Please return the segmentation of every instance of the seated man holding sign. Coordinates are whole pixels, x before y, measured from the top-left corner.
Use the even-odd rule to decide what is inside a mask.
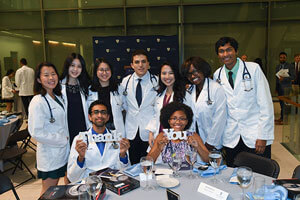
[[[128,165],[128,157],[126,153],[130,146],[129,140],[120,137],[122,133],[117,133],[106,128],[105,124],[109,120],[108,107],[104,102],[97,100],[92,103],[89,108],[89,113],[88,117],[92,124],[92,128],[85,132],[80,132],[74,139],[72,145],[68,162],[68,166],[67,173],[68,179],[72,182],[78,181],[88,176],[92,172],[109,167],[115,169],[119,169]]]
[[[190,107],[184,104],[176,102],[172,102],[161,109],[160,122],[164,128],[164,132],[159,133],[154,142],[154,144],[150,151],[148,155],[152,157],[155,162],[161,154],[162,160],[165,163],[169,163],[172,158],[175,154],[179,155],[184,162],[185,159],[185,151],[189,148],[194,148],[197,152],[203,162],[208,162],[208,158],[209,152],[205,146],[202,140],[198,134],[185,131],[190,127],[193,119],[193,113]]]

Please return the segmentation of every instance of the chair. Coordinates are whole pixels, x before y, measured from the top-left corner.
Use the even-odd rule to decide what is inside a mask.
[[[292,178],[296,178],[300,179],[300,165],[298,165],[294,170],[292,177]]]
[[[275,160],[270,159],[251,153],[245,152],[241,152],[235,157],[234,161],[234,165],[238,167],[241,166],[245,166],[250,167],[253,171],[254,172],[258,173],[275,178],[277,178],[279,174],[280,170],[280,168],[278,164]]]
[[[12,190],[16,199],[19,200],[20,200],[19,196],[18,196],[14,187],[10,179],[10,178],[3,174],[0,174],[0,194],[2,194],[10,190]]]
[[[0,160],[7,161],[13,164],[15,166],[14,167],[7,170],[13,169],[12,175],[13,174],[14,174],[17,168],[23,170],[22,166],[24,166],[31,175],[31,177],[15,186],[16,187],[17,187],[32,179],[35,179],[35,177],[31,171],[22,159],[22,156],[27,152],[26,147],[28,144],[29,140],[25,138],[28,138],[28,132],[24,131],[23,133],[21,132],[20,137],[18,134],[19,133],[18,131],[10,135],[6,143],[6,147],[4,149],[0,150]],[[17,144],[17,143],[21,137],[22,135],[24,140],[26,140],[26,141],[23,147],[21,148],[15,145],[11,146],[7,145],[10,144]]]
[[[22,148],[27,149],[25,148],[30,147],[32,150],[37,151],[30,145],[31,141],[31,137],[29,133],[27,127],[26,129],[20,130],[14,133],[10,136],[11,138],[11,140],[8,144],[8,146],[11,146],[16,145],[15,142],[15,141],[20,142],[22,142],[22,145],[21,143],[20,148]],[[12,142],[11,141],[14,141],[14,143]]]

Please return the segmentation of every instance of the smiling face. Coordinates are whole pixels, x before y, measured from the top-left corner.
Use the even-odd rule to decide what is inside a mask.
[[[53,67],[43,66],[41,69],[40,76],[37,80],[47,92],[51,94],[53,90],[56,86],[58,83],[58,76],[55,71]]]
[[[109,115],[106,106],[102,105],[103,104],[99,104],[92,107],[91,114],[88,115],[89,119],[95,127],[100,128],[104,127],[106,123],[109,119]]]
[[[142,54],[138,55],[133,56],[133,60],[131,64],[131,66],[134,70],[137,75],[137,76],[142,77],[146,74],[149,68],[150,68],[148,60],[146,56]]]
[[[192,65],[190,67],[187,75],[190,82],[195,85],[203,85],[204,83],[205,78],[203,73],[198,70]]]
[[[179,111],[175,111],[171,116],[169,120],[168,120],[170,127],[174,129],[174,131],[183,131],[188,123],[187,117],[185,113],[181,110],[177,110]]]
[[[97,69],[97,77],[98,77],[100,82],[102,86],[105,84],[109,83],[109,79],[110,79],[112,75],[111,70],[108,64],[103,62],[101,63],[100,63]]]
[[[68,75],[69,73],[69,78],[71,78],[75,79],[79,77],[82,71],[82,67],[79,59],[75,58],[75,60],[74,58],[70,66],[69,65]]]
[[[172,87],[174,85],[175,81],[175,76],[173,71],[169,65],[164,65],[163,67],[162,65],[161,72],[160,76],[162,83],[166,85],[166,87]]]
[[[223,46],[220,46],[218,50],[218,56],[221,62],[225,64],[226,68],[230,70],[233,68],[237,61],[237,53],[234,48],[234,47],[231,46],[230,43],[228,43]]]

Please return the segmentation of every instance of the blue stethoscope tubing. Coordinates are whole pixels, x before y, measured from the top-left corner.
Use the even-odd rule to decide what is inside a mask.
[[[128,89],[128,85],[130,80],[133,75],[134,74],[131,74],[126,83],[125,90],[123,91],[123,95],[126,96],[127,96],[128,92],[127,91]],[[158,79],[154,76],[156,75],[150,74],[150,80],[153,86],[154,91],[155,89],[155,88],[153,84],[153,80],[152,80],[153,78],[156,82],[157,80]]]

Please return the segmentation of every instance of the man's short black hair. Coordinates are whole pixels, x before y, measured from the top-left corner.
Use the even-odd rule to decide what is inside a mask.
[[[110,108],[105,102],[100,100],[95,100],[97,101],[92,102],[90,106],[89,107],[88,111],[89,115],[92,115],[92,108],[97,105],[102,105],[106,107],[107,113],[110,113]]]
[[[288,56],[287,55],[287,53],[285,52],[280,52],[279,56],[282,55]]]
[[[149,61],[149,59],[147,54],[145,50],[142,49],[139,49],[135,50],[132,54],[131,61],[133,64],[133,57],[137,55],[142,55],[146,56],[148,63]]]
[[[27,65],[27,60],[25,58],[21,58],[20,63],[24,64],[22,65]]]
[[[235,50],[237,53],[238,47],[238,43],[234,38],[230,37],[221,37],[215,44],[215,49],[217,56],[218,54],[218,50],[220,46],[223,46],[229,43]]]

